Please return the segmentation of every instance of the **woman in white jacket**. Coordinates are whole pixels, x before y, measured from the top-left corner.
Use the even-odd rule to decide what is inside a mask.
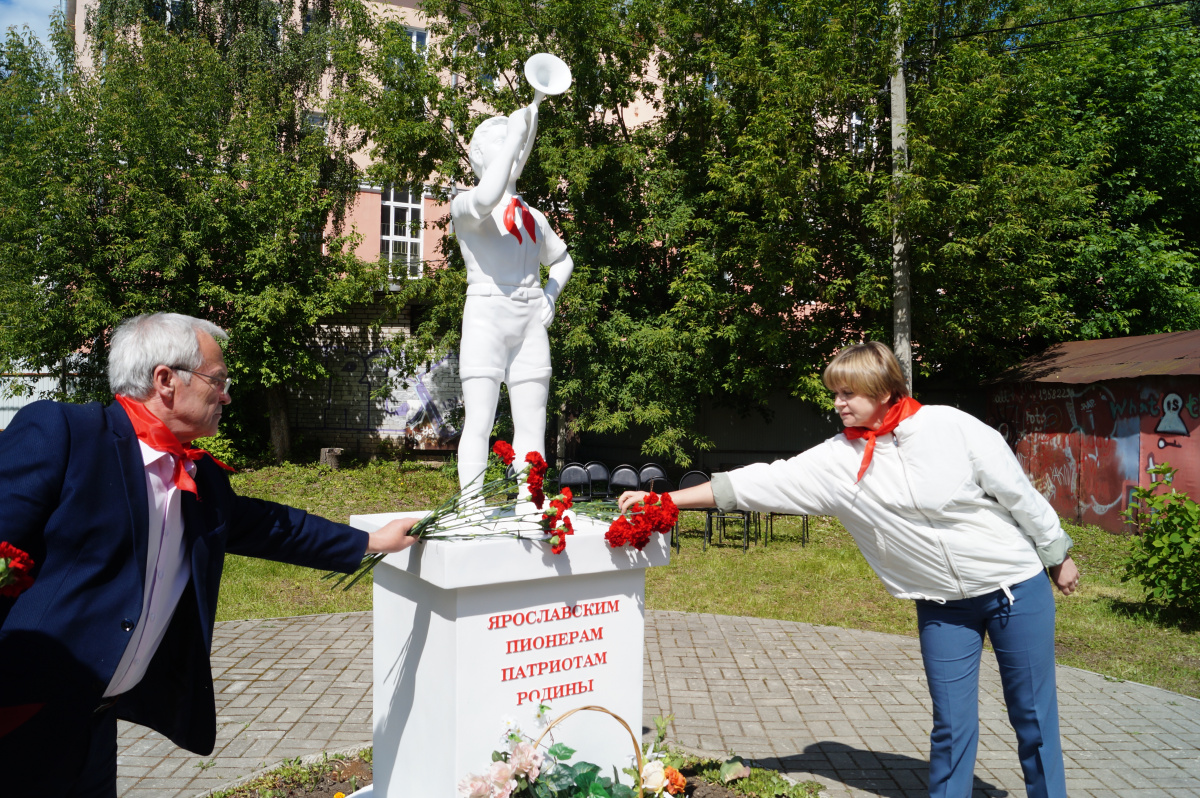
[[[1018,752],[1030,798],[1067,796],[1059,732],[1054,667],[1054,599],[1045,571],[1065,596],[1076,590],[1079,574],[1067,551],[1071,543],[1049,503],[1034,489],[1002,437],[987,425],[952,407],[921,405],[908,396],[905,379],[891,350],[876,341],[844,348],[825,369],[824,378],[846,430],[789,460],[753,465],[713,477],[712,482],[670,494],[680,508],[710,507],[839,517],[893,597],[916,600],[922,653],[933,705],[930,763],[931,798],[964,798],[971,794],[978,737],[978,671],[984,635],[990,637],[1000,669],[1009,716],[1018,736]],[[641,498],[641,492],[626,492],[619,500],[622,511]]]

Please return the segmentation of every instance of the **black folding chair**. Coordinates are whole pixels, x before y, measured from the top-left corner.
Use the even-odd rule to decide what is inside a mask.
[[[640,489],[660,493],[672,490],[670,481],[666,477],[665,469],[657,464],[651,463],[642,466],[638,473],[638,477]]]
[[[506,468],[505,475],[506,479],[510,481],[506,489],[506,500],[514,500],[518,498],[519,490],[515,483],[516,473],[517,473],[515,464],[511,464]]]
[[[769,542],[770,538],[774,536],[774,519],[777,517],[787,517],[791,515],[786,513],[771,512],[767,514],[764,526],[763,541],[766,546]],[[805,547],[809,536],[809,515],[801,515],[801,541],[802,547]]]
[[[622,464],[613,469],[609,481],[610,494],[615,497],[628,490],[640,490],[640,482],[637,470],[632,465]]]
[[[610,485],[609,484],[610,475],[608,467],[602,462],[598,461],[590,461],[584,466],[590,476],[592,483],[593,497],[611,497]],[[600,485],[603,484],[603,492],[601,493]]]
[[[754,537],[757,544],[760,534],[760,517],[758,513],[752,511],[738,510],[722,511],[714,508],[707,511],[708,515],[706,522],[706,538],[711,541],[711,532],[715,521],[718,528],[720,538],[723,542],[726,522],[734,520],[742,525],[743,550],[748,551],[751,530],[753,527]]]
[[[564,487],[570,487],[574,499],[582,500],[588,500],[592,498],[592,483],[588,471],[581,463],[567,463],[563,468],[559,475],[558,481],[560,490]]]
[[[743,550],[748,551],[751,529],[753,527],[756,544],[760,535],[760,517],[758,513],[752,511],[738,510],[722,511],[715,508],[707,510],[706,527],[706,545],[711,542],[711,535],[715,525],[718,529],[718,534],[723,542],[727,522],[736,521],[742,526]]]
[[[711,477],[705,472],[698,470],[693,470],[685,473],[680,479],[678,488],[681,490],[709,482]],[[680,509],[680,520],[683,512],[701,512],[705,514],[705,530],[702,544],[706,550],[707,538],[710,534],[708,518],[708,511],[704,509]],[[680,524],[678,519],[673,532],[676,551],[680,551]]]

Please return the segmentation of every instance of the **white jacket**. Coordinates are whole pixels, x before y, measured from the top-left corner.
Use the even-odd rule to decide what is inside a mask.
[[[978,596],[1019,583],[1062,561],[1071,543],[1049,503],[1036,491],[1000,434],[968,414],[947,406],[926,406],[899,424],[893,433],[877,439],[873,460],[860,482],[855,482],[867,440],[849,440],[842,433],[788,460],[753,465],[713,477],[713,489],[719,506],[764,512],[837,516],[852,535],[864,556],[893,596],[910,599],[953,600]]]

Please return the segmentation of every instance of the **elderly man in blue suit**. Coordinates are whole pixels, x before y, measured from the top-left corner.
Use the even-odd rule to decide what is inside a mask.
[[[166,312],[126,320],[112,335],[108,377],[117,401],[108,406],[36,402],[23,409],[0,437],[0,540],[27,553],[35,562],[32,585],[15,597],[0,596],[0,764],[13,787],[26,779],[39,795],[116,796],[116,719],[147,725],[193,753],[208,754],[215,743],[215,707],[209,657],[223,559],[226,552],[345,572],[356,570],[365,553],[398,551],[412,544],[412,518],[394,522],[371,535],[280,504],[236,496],[220,463],[190,443],[216,433],[231,383],[218,342],[227,335],[208,321]]]

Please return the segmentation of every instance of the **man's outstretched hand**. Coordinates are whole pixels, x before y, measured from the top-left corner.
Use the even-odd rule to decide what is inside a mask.
[[[375,532],[370,533],[366,554],[389,553],[401,551],[419,542],[420,538],[409,536],[409,532],[420,519],[416,517],[410,517],[392,520]]]

